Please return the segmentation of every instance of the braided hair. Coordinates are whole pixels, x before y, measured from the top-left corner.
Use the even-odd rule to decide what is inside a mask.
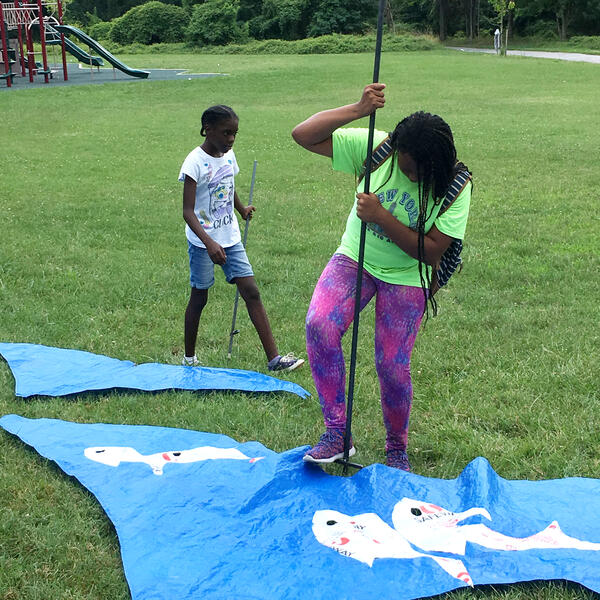
[[[436,301],[430,293],[432,271],[424,267],[425,247],[425,225],[435,207],[441,203],[457,171],[457,157],[452,133],[448,124],[440,116],[420,111],[412,114],[400,121],[390,135],[390,139],[393,150],[393,169],[397,164],[397,152],[405,153],[411,156],[417,166],[419,212],[416,227],[418,235],[418,246],[417,255],[421,285],[425,299],[425,309],[428,317],[430,304],[434,315],[438,312]],[[430,194],[433,201],[429,214],[428,207]]]
[[[201,135],[206,137],[206,128],[215,125],[223,120],[232,119],[238,120],[238,116],[229,106],[223,105],[217,105],[210,107],[203,112],[201,119]]]

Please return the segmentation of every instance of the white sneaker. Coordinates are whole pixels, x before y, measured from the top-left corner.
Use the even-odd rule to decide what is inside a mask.
[[[195,354],[194,357],[190,358],[184,356],[182,360],[182,365],[185,366],[189,366],[194,367],[201,366],[201,364],[199,360],[197,358]]]

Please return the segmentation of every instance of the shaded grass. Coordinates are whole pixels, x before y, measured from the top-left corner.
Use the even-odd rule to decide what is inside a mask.
[[[352,179],[330,170],[327,159],[307,154],[294,145],[289,134],[292,126],[317,110],[354,101],[371,74],[371,56],[151,56],[119,57],[135,68],[182,67],[198,72],[227,72],[228,78],[169,82],[136,81],[126,84],[8,91],[0,96],[4,153],[10,168],[2,173],[2,228],[0,236],[0,339],[81,349],[139,362],[177,362],[182,352],[182,320],[189,287],[177,172],[186,153],[199,143],[199,117],[207,105],[226,102],[241,116],[236,152],[242,171],[236,180],[241,198],[247,198],[253,158],[259,160],[254,200],[258,210],[250,228],[248,250],[281,351],[304,352],[303,320],[317,277],[338,243],[351,202]],[[599,124],[588,117],[597,111],[596,65],[434,52],[385,55],[380,79],[388,84],[388,107],[378,114],[378,128],[390,131],[400,117],[420,108],[441,114],[452,125],[460,156],[475,172],[475,192],[467,234],[464,269],[439,296],[441,315],[422,328],[413,355],[414,403],[408,449],[415,472],[434,477],[456,477],[469,460],[483,454],[504,478],[600,477],[596,299],[600,290],[596,161]],[[89,493],[11,436],[0,435],[0,499],[4,517],[0,534],[0,599],[128,598],[113,528]],[[316,441],[321,429],[321,413],[316,398],[302,400],[287,394],[259,395],[176,392],[141,394],[112,392],[61,399],[16,399],[11,371],[0,362],[0,412],[78,421],[160,425],[224,433],[241,442],[256,439],[277,452]],[[226,355],[234,291],[219,274],[202,320],[200,354],[205,364],[266,371],[260,344],[245,312],[240,310],[233,359],[227,364]],[[368,306],[361,319],[354,428],[360,463],[383,462],[383,430],[373,358],[373,307]],[[563,583],[535,583],[455,592],[445,598],[592,598],[581,588]],[[288,377],[315,393],[309,370],[305,368]]]

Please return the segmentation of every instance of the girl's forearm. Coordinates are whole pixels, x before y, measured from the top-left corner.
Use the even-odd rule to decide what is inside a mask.
[[[239,214],[243,214],[244,205],[242,203],[237,193],[237,191],[234,191],[234,205],[235,211],[236,209]]]
[[[359,102],[340,107],[319,112],[313,115],[295,127],[292,132],[293,139],[300,145],[308,149],[313,146],[329,139],[335,130],[353,121],[367,115],[361,113]]]
[[[392,242],[414,259],[419,259],[418,238],[418,233],[396,219],[392,214],[387,211],[382,211],[377,221]],[[437,228],[432,228],[429,233],[424,236],[424,253],[422,260],[427,264],[432,266],[437,264],[452,239],[437,230]]]

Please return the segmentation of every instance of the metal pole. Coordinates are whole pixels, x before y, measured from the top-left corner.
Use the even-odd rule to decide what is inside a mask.
[[[8,88],[12,86],[10,59],[7,46],[7,41],[8,37],[4,27],[4,19],[3,12],[2,3],[0,3],[0,42],[2,45],[2,59],[4,64],[6,79],[6,84]]]
[[[236,286],[232,323],[230,334],[228,353],[228,359],[231,359],[233,340],[234,335],[238,334],[239,330],[235,329],[236,320],[239,297],[239,291]],[[255,181],[257,163],[254,159],[248,206],[252,205],[253,194]],[[243,238],[243,245],[246,246],[249,224],[249,218],[246,218],[246,220]]]
[[[49,75],[48,77],[49,70],[46,47],[45,32],[43,9],[42,0],[37,0],[38,9],[39,13],[39,23],[40,37],[42,52],[42,61],[44,73],[44,79],[45,83],[49,83]]]
[[[65,38],[64,33],[60,33],[61,46],[61,50],[63,71],[63,77],[64,81],[68,81],[68,75],[66,54],[65,43]],[[61,0],[57,0],[58,6],[58,21],[60,25],[63,25],[63,18],[62,5]]]
[[[364,249],[366,237],[366,223],[362,221],[360,235],[354,314],[349,375],[349,380],[347,396],[347,411],[344,441],[344,457],[337,461],[344,465],[343,474],[347,474],[349,465],[357,469],[362,467],[348,461],[349,457],[355,377],[361,294],[362,290],[362,279],[364,263]],[[373,83],[378,83],[382,42],[383,20],[386,0],[379,0],[377,32],[373,76]],[[365,164],[364,193],[370,193],[370,178],[371,170],[376,111],[375,110],[370,114],[366,162]]]

